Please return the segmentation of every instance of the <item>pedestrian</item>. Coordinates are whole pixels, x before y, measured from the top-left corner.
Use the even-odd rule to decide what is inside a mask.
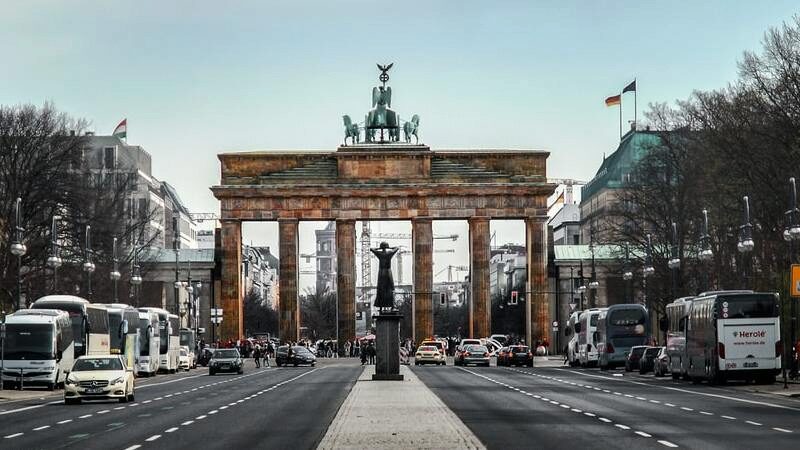
[[[374,343],[370,342],[368,349],[369,362],[372,366],[373,365],[375,364],[376,350],[374,346]]]
[[[264,367],[270,367],[270,350],[271,344],[269,344],[264,348],[263,355],[263,363]]]
[[[257,345],[254,350],[253,352],[253,356],[256,368],[260,368],[261,366],[260,362],[261,356],[261,351],[260,346]]]
[[[354,348],[355,354],[355,356],[361,357],[361,348],[360,341],[358,340],[356,340],[354,345],[355,349]]]
[[[361,364],[362,366],[366,364],[367,360],[367,350],[366,346],[362,345],[360,347],[360,358]]]

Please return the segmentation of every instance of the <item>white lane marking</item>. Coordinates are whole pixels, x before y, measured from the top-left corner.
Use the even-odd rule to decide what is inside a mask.
[[[693,409],[688,407],[682,407],[684,406],[680,407],[680,409],[687,411],[694,411]]]
[[[624,430],[629,430],[630,428],[630,427],[625,425],[619,424],[615,424],[615,427],[617,427]]]
[[[152,400],[146,400],[141,403],[143,404],[147,404],[152,402]]]
[[[187,426],[192,424],[193,422],[194,424],[194,420],[190,420],[186,421],[180,424],[183,426]]]
[[[73,421],[71,420],[73,419],[68,419],[64,420],[57,422],[57,424],[65,424]]]
[[[744,422],[755,426],[762,426],[762,424],[760,423],[748,420]]]
[[[703,415],[713,416],[714,414],[710,412],[702,411],[698,412]]]
[[[657,400],[649,400],[649,402],[656,404],[660,404],[661,402]]]
[[[731,416],[724,415],[720,416],[725,419],[734,420],[736,420],[736,418]]]
[[[38,428],[33,428],[33,431],[39,431],[45,429],[50,428],[50,425],[43,425],[45,426],[36,427]]]
[[[92,414],[85,414],[87,415],[83,415],[78,417],[79,419],[83,419],[87,418],[92,417]]]
[[[11,439],[22,435],[25,434],[21,432],[13,434],[4,436],[5,439]]]
[[[127,448],[124,450],[135,450],[141,447],[141,445],[137,444],[138,445],[134,445]]]
[[[570,410],[577,413],[582,413],[583,411],[579,409],[573,408]]]
[[[648,399],[641,397],[637,397],[639,396],[635,397],[638,400],[645,401]]]
[[[109,410],[105,409],[107,410],[102,410],[97,412],[98,415],[105,414],[111,411]]]
[[[160,435],[154,435],[144,440],[147,442],[151,442],[156,440],[160,438],[162,436]]]
[[[671,442],[664,440],[657,440],[658,443],[671,448],[675,448],[679,446]]]
[[[771,428],[776,431],[787,433],[791,433],[794,431],[776,427]]]
[[[650,387],[654,387],[669,390],[697,395],[723,399],[738,402],[765,406],[773,408],[782,409],[800,412],[800,408],[792,407],[771,403],[732,397],[724,395],[697,391],[686,389],[661,385],[657,384],[640,382],[629,380],[619,379],[566,369],[555,368],[554,370],[566,371],[572,373],[584,376],[598,378],[613,381],[623,382],[633,384]]]
[[[209,411],[208,414],[209,415],[217,414],[220,411],[216,410],[211,410],[213,411]]]
[[[218,408],[221,410],[223,410],[229,408],[229,406],[228,405],[224,405]]]
[[[201,420],[207,417],[207,415],[200,415],[195,418],[195,420]]]
[[[606,422],[604,423],[609,423],[613,422],[609,419],[602,417],[597,418],[601,421]]]
[[[650,438],[653,436],[649,434],[642,431],[636,431],[635,434],[639,435],[646,438]]]
[[[16,409],[5,411],[0,412],[0,416],[29,410],[43,407],[47,405],[56,404],[62,404],[64,400],[55,401],[44,403],[45,404],[34,405]]]
[[[118,407],[112,408],[115,410],[122,410],[126,408],[123,406]]]
[[[675,407],[676,405],[669,403],[665,403],[664,402],[665,406],[671,407]]]
[[[559,406],[566,409],[570,409],[570,406],[563,404],[562,404]]]
[[[617,391],[613,392],[614,395],[619,395],[617,396],[623,395],[619,392],[615,392]]]
[[[130,404],[130,407],[138,406],[139,405],[138,401],[137,403],[134,403]]]
[[[178,427],[174,427],[170,428],[166,430],[165,429],[165,433],[171,433],[179,429]]]
[[[584,412],[583,414],[590,417],[595,417],[596,415],[592,413],[588,412]]]
[[[154,399],[154,401],[158,401],[163,399],[163,397],[158,397]]]

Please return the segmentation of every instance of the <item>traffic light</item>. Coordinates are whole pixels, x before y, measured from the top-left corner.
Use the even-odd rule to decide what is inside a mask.
[[[440,305],[445,306],[446,304],[446,294],[443,292],[441,292],[440,295]]]
[[[512,305],[517,305],[518,303],[518,291],[514,290],[515,291],[511,291],[511,296],[509,304]]]

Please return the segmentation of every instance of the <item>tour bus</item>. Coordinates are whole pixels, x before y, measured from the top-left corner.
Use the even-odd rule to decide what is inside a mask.
[[[691,302],[686,335],[689,377],[696,383],[703,379],[713,383],[734,379],[754,380],[759,383],[772,384],[781,368],[782,344],[781,340],[779,300],[778,294],[735,291],[731,292],[720,291],[701,294]]]
[[[669,367],[673,379],[678,379],[682,377],[687,377],[686,364],[683,363],[687,361],[686,350],[686,328],[693,297],[683,297],[676,300],[666,306],[666,313],[668,326],[666,344],[666,350],[669,360]]]
[[[133,368],[136,373],[136,362],[138,359],[140,350],[139,345],[139,311],[136,309],[126,304],[116,303],[110,304],[103,304],[108,312],[109,320],[110,354],[122,354],[127,367]]]
[[[108,322],[108,314],[103,306],[95,305],[80,297],[68,295],[50,295],[39,298],[31,305],[30,309],[55,309],[67,312],[71,319],[74,342],[74,358],[85,355],[108,355],[110,351],[110,344]]]
[[[174,373],[178,370],[179,356],[179,320],[177,315],[172,314],[161,308],[145,307],[138,310],[145,312],[154,312],[158,315],[159,353],[159,370],[169,373]]]
[[[651,330],[648,312],[644,306],[639,304],[617,304],[606,308],[598,319],[597,334],[598,358],[598,364],[602,370],[624,365],[628,354],[632,346],[646,345],[651,342]]]
[[[138,311],[139,325],[138,329],[139,335],[139,357],[136,364],[138,376],[152,376],[156,374],[159,368],[159,351],[160,347],[159,324],[158,314],[153,311]]]
[[[4,372],[4,379],[17,382],[22,381],[23,387],[27,385],[45,385],[50,391],[63,382],[71,369],[74,359],[74,342],[72,332],[72,323],[68,313],[58,310],[46,309],[28,310],[18,311],[7,316],[5,321],[6,331],[3,368]],[[20,381],[20,370],[23,374]]]
[[[591,308],[580,314],[579,319],[580,329],[578,335],[578,356],[580,366],[587,367],[596,365],[598,361],[597,344],[597,336],[596,332],[598,321],[600,314],[606,308]]]
[[[578,345],[579,323],[579,319],[580,311],[576,311],[571,314],[565,329],[565,336],[570,338],[567,344],[567,360],[569,365],[573,367],[579,365],[578,354]]]
[[[191,368],[196,368],[197,354],[198,351],[196,347],[196,339],[195,330],[188,328],[180,328],[179,333],[179,343],[180,347],[186,347],[188,351],[189,363]]]

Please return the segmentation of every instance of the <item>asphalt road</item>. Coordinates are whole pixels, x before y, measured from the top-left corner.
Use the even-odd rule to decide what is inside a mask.
[[[637,449],[641,448],[744,449],[781,449],[798,448],[800,441],[800,401],[751,394],[727,388],[719,388],[676,381],[635,376],[618,371],[603,374],[599,370],[562,368],[448,367],[413,367],[413,372],[449,406],[489,449],[544,448]]]
[[[97,449],[176,448],[281,448],[304,449],[315,448],[361,372],[361,366],[350,364],[338,364],[332,360],[319,363],[314,367],[254,369],[250,360],[244,375],[228,374],[208,376],[207,369],[200,369],[177,376],[162,376],[136,384],[136,401],[131,403],[93,402],[67,406],[56,400],[18,403],[0,416],[0,448],[19,449],[91,448]]]

